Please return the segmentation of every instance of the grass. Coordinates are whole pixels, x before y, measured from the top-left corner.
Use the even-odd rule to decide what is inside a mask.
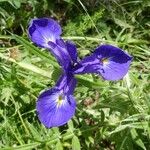
[[[2,24],[0,28],[0,112],[0,149],[4,150],[15,149],[21,150],[40,149],[57,149],[55,150],[70,149],[77,150],[81,149],[85,150],[92,149],[97,150],[101,149],[106,150],[146,150],[150,149],[150,76],[149,72],[150,68],[149,33],[149,22],[148,17],[149,1],[135,1],[133,0],[129,2],[125,0],[123,2],[117,1],[95,1],[95,3],[90,1],[69,1],[55,2],[51,9],[49,9],[52,2],[45,1],[41,2],[36,1],[32,2],[29,0],[25,3],[22,1],[14,2],[0,2],[1,20]],[[129,72],[125,78],[117,82],[110,82],[102,80],[98,75],[77,75],[78,84],[74,94],[77,102],[77,108],[75,116],[63,127],[47,129],[40,123],[37,117],[35,107],[37,98],[40,92],[53,86],[61,72],[61,70],[54,57],[46,51],[35,46],[28,40],[26,32],[28,21],[35,16],[39,17],[44,16],[50,16],[53,14],[61,22],[63,30],[63,35],[64,39],[69,39],[74,41],[78,47],[79,57],[81,58],[90,53],[101,43],[107,43],[119,46],[129,52],[134,58]],[[21,10],[24,19],[15,20]],[[28,9],[32,6],[33,14],[22,7]],[[39,6],[44,7],[40,14],[38,14]],[[61,6],[63,13],[60,10],[59,4]],[[77,14],[72,13],[75,9]],[[67,5],[67,11],[62,7],[66,8]],[[7,6],[5,10],[3,6]],[[14,13],[12,15],[11,8]]]

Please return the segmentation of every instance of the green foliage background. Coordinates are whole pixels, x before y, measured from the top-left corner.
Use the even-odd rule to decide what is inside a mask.
[[[47,149],[58,150],[114,150],[150,150],[150,48],[150,0],[54,0],[0,0],[0,149],[11,150],[15,149],[22,150],[39,149],[49,150]],[[46,129],[39,121],[36,114],[35,106],[37,98],[40,92],[45,89],[50,88],[54,85],[61,71],[54,57],[49,54],[46,50],[40,49],[33,45],[27,37],[27,27],[30,20],[35,17],[51,17],[59,21],[63,29],[63,35],[64,39],[73,40],[77,45],[80,59],[92,52],[96,47],[102,43],[107,43],[119,46],[129,52],[134,58],[129,73],[123,80],[116,82],[110,82],[102,80],[98,75],[91,75],[77,76],[78,84],[74,94],[77,101],[77,105],[76,116],[64,126],[57,128]]]

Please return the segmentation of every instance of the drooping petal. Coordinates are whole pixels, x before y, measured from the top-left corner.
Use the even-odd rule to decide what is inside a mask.
[[[66,44],[67,50],[73,62],[73,63],[77,63],[77,57],[78,55],[76,46],[73,42],[69,41],[66,41]]]
[[[60,25],[55,21],[53,19],[47,18],[38,18],[40,19],[35,19],[31,20],[30,25],[29,23],[28,34],[32,42],[41,47],[45,48],[49,48],[48,42],[50,41],[55,43],[56,41],[56,39],[60,39],[60,36],[62,32],[61,29]]]
[[[96,49],[94,53],[100,58],[101,56],[101,59],[106,59],[104,58],[112,59],[110,60],[120,64],[126,63],[131,60],[132,60],[132,57],[124,51],[121,49],[117,47],[110,45],[102,45],[97,48]]]
[[[102,77],[106,80],[110,80],[114,81],[115,80],[119,80],[123,78],[127,73],[128,72],[131,61],[127,61],[126,63],[120,63],[122,64],[118,63],[114,62],[115,61],[110,61],[108,64],[104,65],[102,69],[98,70],[97,73],[100,73]]]
[[[45,126],[49,128],[52,127],[57,127],[63,125],[69,121],[73,116],[75,112],[76,104],[74,97],[71,95],[65,95],[62,93],[64,92],[57,89],[52,89],[44,92],[39,96],[36,107],[38,114],[39,119]]]
[[[56,84],[54,88],[48,90],[43,92],[39,97],[37,102],[36,107],[38,114],[39,119],[45,126],[49,128],[52,127],[57,127],[63,125],[69,121],[73,116],[75,112],[76,103],[74,98],[73,95],[73,91],[76,85],[76,80],[71,73],[71,75],[62,74]]]
[[[124,77],[128,71],[130,66],[131,60],[132,62],[132,57],[128,54],[119,48],[115,47],[111,45],[102,45],[97,48],[92,55],[84,58],[74,69],[74,73],[80,74],[87,73],[97,73],[101,75],[104,79],[109,80],[118,80]]]

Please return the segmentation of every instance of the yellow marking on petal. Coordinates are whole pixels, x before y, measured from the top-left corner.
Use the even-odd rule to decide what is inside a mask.
[[[100,61],[105,65],[107,65],[109,62],[109,58],[104,58]]]
[[[58,99],[57,100],[57,107],[60,107],[62,105],[63,99],[62,95],[59,95]]]

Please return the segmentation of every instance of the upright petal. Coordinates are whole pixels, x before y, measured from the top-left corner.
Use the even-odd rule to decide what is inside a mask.
[[[60,44],[59,42],[59,46],[56,42],[56,44],[50,41],[49,40],[48,44],[51,49],[50,52],[51,50],[51,52],[55,57],[59,63],[63,68],[63,69],[65,72],[68,71],[68,67],[69,68],[71,64],[71,60],[69,55],[64,44],[64,47],[60,46]],[[57,41],[59,40],[55,40]],[[59,41],[60,42],[60,39]]]
[[[39,119],[45,126],[49,128],[52,127],[57,127],[63,125],[69,121],[73,116],[75,112],[76,104],[74,97],[71,95],[64,95],[63,92],[64,91],[58,90],[54,88],[55,89],[51,89],[44,92],[39,96],[36,107],[38,114]]]
[[[111,45],[102,45],[97,48],[91,56],[86,57],[78,64],[74,70],[74,73],[80,74],[85,73],[97,73],[101,75],[104,79],[108,80],[112,80],[112,81],[121,79],[122,78],[125,76],[129,69],[131,61],[132,61],[132,57],[128,54],[119,48],[115,47]]]
[[[70,65],[71,61],[71,60],[70,56],[67,50],[66,43],[62,40],[60,36],[62,32],[61,29],[60,25],[55,21],[53,19],[45,18],[38,18],[40,19],[35,19],[31,20],[28,30],[28,34],[31,41],[40,47],[46,48],[50,50],[50,51],[55,57],[61,66],[62,66],[64,70],[65,72]]]
[[[66,44],[67,50],[73,62],[73,63],[77,63],[77,55],[78,55],[76,46],[73,42],[69,41],[66,41]]]
[[[40,18],[38,19],[34,19],[30,21],[32,22],[30,22],[28,30],[28,34],[32,42],[41,47],[46,48],[50,48],[48,44],[49,41],[54,42],[55,44],[56,40],[56,39],[60,39],[60,36],[62,32],[61,29],[60,25],[55,21],[53,19],[47,18]]]
[[[56,87],[59,89],[63,89],[64,93],[68,95],[72,95],[76,86],[77,82],[77,81],[74,77],[72,73],[71,74],[67,73],[69,74],[65,74],[61,75],[61,76],[58,81],[57,80]]]

